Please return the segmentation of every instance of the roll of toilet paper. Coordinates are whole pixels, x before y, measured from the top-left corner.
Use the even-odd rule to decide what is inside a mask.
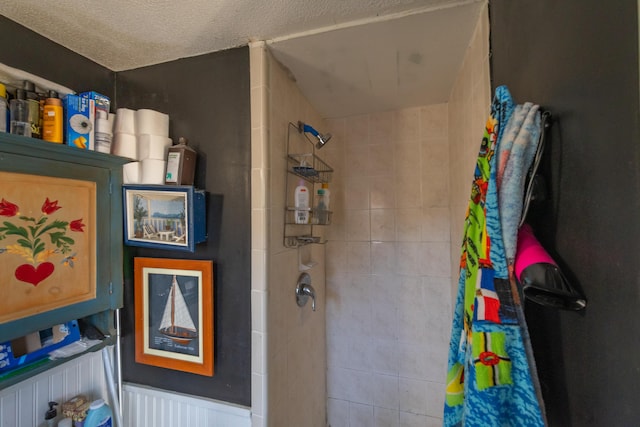
[[[161,136],[146,134],[138,134],[138,160],[152,159],[166,160],[168,148],[173,144],[171,138]]]
[[[165,173],[166,165],[166,161],[157,159],[145,159],[141,161],[142,165],[141,183],[145,184],[164,184]]]
[[[116,110],[116,119],[114,125],[114,133],[136,134],[136,123],[135,110],[124,108],[120,108]]]
[[[123,168],[123,184],[137,184],[141,182],[141,162],[132,162],[124,165]]]
[[[141,134],[147,134],[168,137],[169,133],[169,115],[150,109],[140,109],[135,112],[136,133]]]
[[[112,146],[112,153],[116,155],[129,158],[133,160],[137,160],[137,154],[138,150],[137,145],[137,137],[133,134],[117,132],[113,137]]]
[[[114,132],[114,125],[117,117],[115,113],[109,113],[108,121],[111,129],[110,132],[112,135]]]

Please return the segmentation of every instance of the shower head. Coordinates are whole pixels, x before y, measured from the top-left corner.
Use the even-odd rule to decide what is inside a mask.
[[[299,131],[312,134],[313,136],[317,138],[316,147],[318,149],[322,148],[331,138],[333,136],[329,133],[321,134],[311,126],[299,121],[298,124]]]

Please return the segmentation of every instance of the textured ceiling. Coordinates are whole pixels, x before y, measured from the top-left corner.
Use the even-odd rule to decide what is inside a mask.
[[[275,54],[296,76],[303,91],[314,102],[319,102],[318,109],[324,116],[335,116],[327,108],[327,95],[334,97],[331,105],[351,105],[340,110],[344,114],[365,113],[355,104],[339,98],[340,94],[362,97],[361,105],[369,105],[379,99],[388,99],[373,109],[401,106],[399,102],[389,103],[391,92],[414,99],[416,86],[434,92],[433,99],[443,100],[443,93],[449,94],[452,78],[459,68],[467,44],[484,0],[183,0],[28,0],[10,1],[0,1],[0,14],[114,71],[120,71],[245,45],[250,41],[267,40]],[[419,83],[427,77],[433,81],[427,85]],[[313,84],[319,76],[321,84]]]

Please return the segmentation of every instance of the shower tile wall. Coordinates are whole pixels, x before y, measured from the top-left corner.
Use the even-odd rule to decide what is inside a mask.
[[[440,425],[450,321],[450,289],[449,192],[448,109],[446,103],[383,113],[327,120],[336,141],[324,147],[331,163],[340,164],[339,171],[331,185],[331,202],[335,221],[328,231],[327,258],[327,326],[328,370],[327,375],[329,424],[333,427],[358,426]]]
[[[453,293],[458,270],[459,244],[474,162],[489,104],[488,23],[486,7],[480,19],[449,103],[374,114],[327,120],[335,139],[322,152],[338,170],[331,185],[331,199],[334,221],[328,232],[327,259],[327,358],[328,424],[333,427],[441,426]]]
[[[327,127],[319,115],[302,95],[287,71],[271,55],[262,43],[251,44],[252,160],[252,417],[252,427],[270,426],[274,427],[289,426],[326,427],[326,362],[324,245],[310,245],[301,250],[304,258],[311,257],[318,264],[309,271],[317,297],[317,311],[311,311],[311,303],[300,309],[295,302],[295,286],[300,272],[298,268],[299,251],[283,247],[287,134],[289,122],[296,123],[300,120],[324,131]]]

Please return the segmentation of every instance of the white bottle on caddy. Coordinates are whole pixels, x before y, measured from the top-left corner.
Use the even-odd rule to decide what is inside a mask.
[[[298,185],[295,190],[294,200],[295,210],[295,224],[309,224],[309,202],[310,198],[309,189],[305,186],[304,180],[300,180]]]

